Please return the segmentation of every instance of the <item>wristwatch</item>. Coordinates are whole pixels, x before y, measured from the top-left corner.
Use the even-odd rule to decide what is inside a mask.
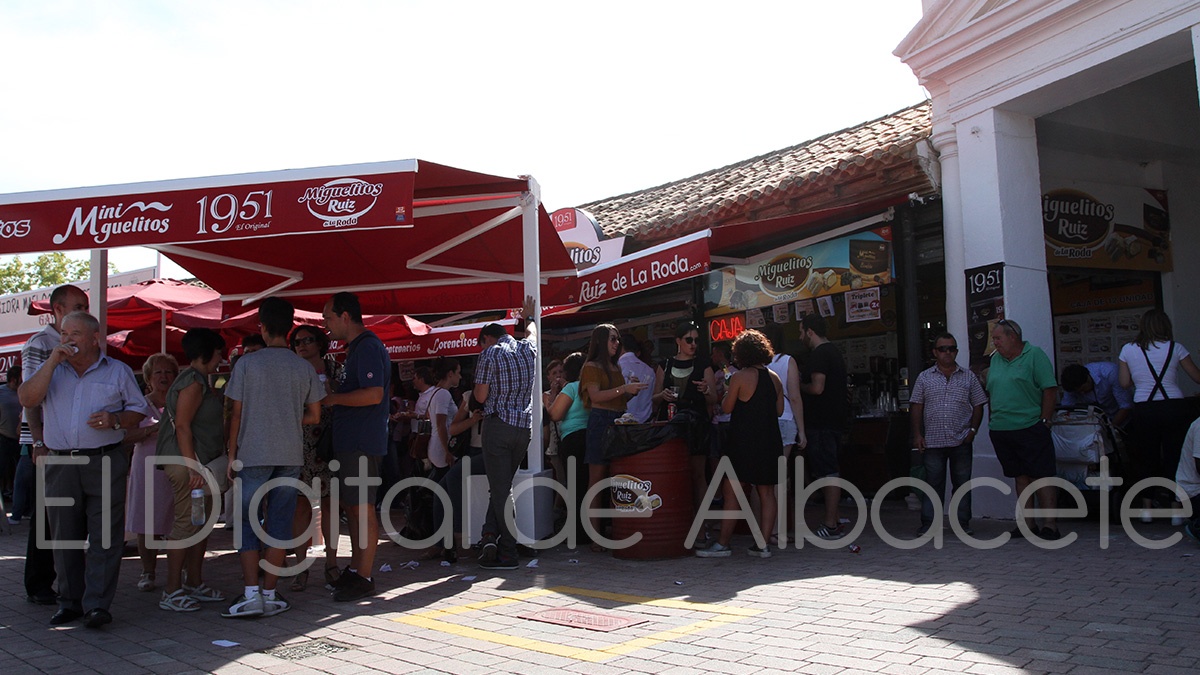
[[[111,429],[120,431],[122,427],[121,425],[121,421],[118,413],[114,413],[115,420]]]
[[[45,443],[40,440],[32,442],[32,447],[35,449],[45,449],[46,447]]]

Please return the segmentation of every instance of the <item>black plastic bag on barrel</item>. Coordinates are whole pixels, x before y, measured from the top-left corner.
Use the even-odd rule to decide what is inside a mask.
[[[603,455],[606,461],[651,450],[674,438],[687,436],[694,425],[687,418],[691,413],[687,411],[680,411],[672,421],[666,423],[610,425],[605,433],[603,449]]]

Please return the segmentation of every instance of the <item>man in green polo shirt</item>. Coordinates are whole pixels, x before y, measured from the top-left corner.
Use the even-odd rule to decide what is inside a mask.
[[[1053,366],[1043,350],[1022,340],[1021,327],[1014,321],[1003,319],[998,321],[992,332],[992,340],[995,348],[987,375],[986,387],[990,400],[989,434],[1005,476],[1014,478],[1018,499],[1018,518],[1022,514],[1028,486],[1036,479],[1056,476],[1055,452],[1049,426],[1057,398],[1057,384]],[[1042,529],[1038,529],[1032,518],[1025,518],[1030,531],[1043,539],[1056,540],[1060,537],[1053,515],[1042,518]],[[1042,509],[1054,509],[1056,505],[1056,486],[1046,486],[1036,490],[1037,506]],[[1019,527],[1010,532],[1015,537],[1024,536]]]

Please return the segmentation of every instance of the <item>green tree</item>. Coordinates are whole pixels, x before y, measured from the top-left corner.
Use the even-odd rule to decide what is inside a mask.
[[[74,259],[61,252],[40,254],[31,264],[21,260],[20,256],[15,256],[10,262],[0,265],[0,294],[16,293],[39,288],[55,286],[87,278],[90,273],[90,261],[85,259]],[[109,274],[117,273],[116,266],[109,262]]]

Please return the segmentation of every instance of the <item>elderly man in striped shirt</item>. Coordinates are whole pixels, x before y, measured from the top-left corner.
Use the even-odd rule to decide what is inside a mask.
[[[972,443],[980,425],[987,396],[976,375],[956,364],[958,349],[956,339],[947,332],[935,338],[933,353],[936,364],[918,375],[910,399],[914,446],[923,453],[926,480],[940,500],[945,494],[946,466],[949,462],[952,490],[956,493],[972,476]],[[933,526],[934,509],[928,494],[922,494],[921,526],[916,534],[923,535]],[[971,503],[969,492],[960,500],[957,511],[958,522],[966,533],[970,534]]]

